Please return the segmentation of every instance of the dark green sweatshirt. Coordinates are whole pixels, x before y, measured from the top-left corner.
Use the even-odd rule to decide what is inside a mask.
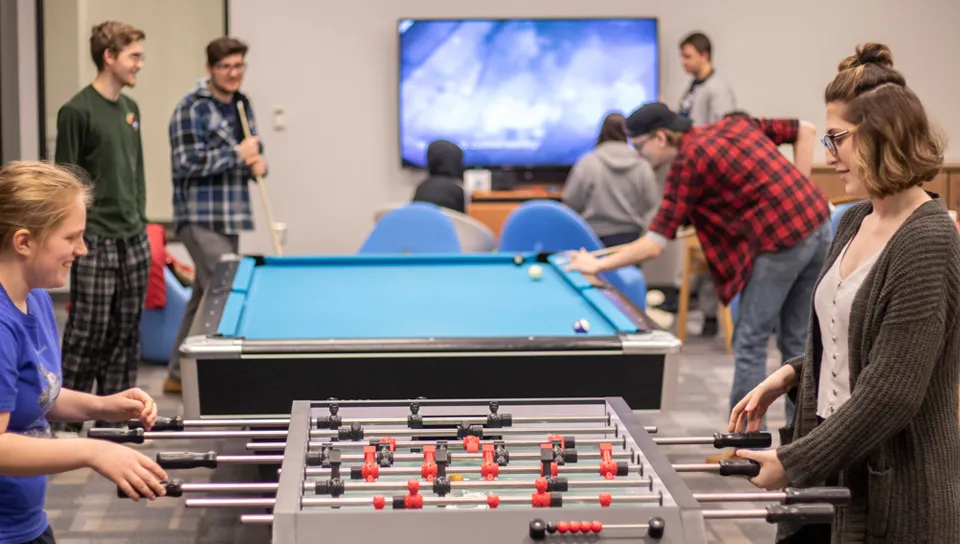
[[[76,165],[86,171],[93,185],[94,201],[87,218],[87,233],[110,238],[127,238],[143,232],[146,224],[145,209],[145,179],[140,128],[140,113],[135,100],[121,94],[118,101],[109,100],[100,94],[92,85],[88,85],[69,100],[58,112],[55,162]]]

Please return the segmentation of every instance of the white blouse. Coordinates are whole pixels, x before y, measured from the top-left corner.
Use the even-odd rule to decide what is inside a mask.
[[[850,244],[850,241],[824,276],[814,295],[814,303],[819,322],[821,338],[823,347],[818,388],[818,416],[825,419],[834,414],[836,410],[850,398],[849,355],[848,339],[851,308],[857,292],[881,253],[883,248],[861,264],[846,278],[840,277],[840,265]]]

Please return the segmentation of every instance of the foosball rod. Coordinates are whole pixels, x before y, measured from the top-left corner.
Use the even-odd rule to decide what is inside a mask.
[[[451,491],[485,489],[526,489],[530,491],[553,492],[564,492],[570,489],[635,488],[652,488],[653,482],[651,478],[639,480],[633,479],[609,480],[578,480],[570,481],[563,478],[556,478],[552,482],[522,481],[509,480],[449,481],[442,485]],[[201,493],[276,493],[279,487],[279,483],[184,483],[177,479],[167,482],[161,482],[165,489],[167,497],[179,497],[184,494]],[[409,482],[343,482],[337,486],[339,492],[397,491],[421,490],[420,483],[417,479]],[[330,495],[328,482],[303,482],[303,492],[321,495]],[[126,494],[118,485],[116,494],[120,498],[127,498]],[[434,492],[428,485],[424,490]]]
[[[382,496],[357,498],[301,498],[301,508],[318,507],[328,507],[333,508],[374,506],[378,511],[392,503],[394,509],[418,509],[424,506],[487,505],[494,508],[500,505],[530,505],[534,499],[530,497],[488,495],[484,497],[428,497],[420,495],[406,495],[388,499]],[[762,509],[749,509],[735,510],[719,509],[702,511],[703,519],[764,519],[772,523],[787,521],[810,523],[830,523],[836,510],[833,504],[815,503],[790,505],[772,504]],[[560,507],[564,503],[601,503],[605,508],[613,503],[624,504],[643,504],[656,503],[661,500],[658,495],[636,495],[615,496],[605,493],[598,495],[566,495],[556,494],[552,504],[549,497],[545,497],[541,507]],[[185,500],[186,508],[273,508],[277,499],[266,498],[197,498]],[[417,497],[414,507],[403,503],[411,497]],[[622,525],[621,528],[638,527],[634,525]],[[261,522],[265,522],[266,518],[261,518]]]
[[[513,496],[501,497],[497,495],[488,495],[484,497],[434,497],[419,495],[403,495],[398,498],[418,497],[417,502],[424,506],[487,505],[493,507],[500,505],[531,505],[533,500],[532,496]],[[579,503],[657,504],[663,499],[658,495],[634,495],[612,496],[608,494],[592,495],[570,495],[557,493],[553,495],[555,502],[562,503],[574,502]],[[275,504],[277,499],[269,498],[193,498],[185,500],[185,506],[189,508],[272,508]],[[378,500],[385,500],[384,506],[393,503],[393,497],[323,498],[308,498],[301,498],[301,507],[329,507],[333,508],[348,507],[377,506]],[[544,503],[544,508],[552,505]]]
[[[696,501],[703,503],[730,502],[760,502],[771,501],[785,506],[804,505],[824,505],[841,506],[849,504],[851,496],[849,490],[845,488],[822,487],[801,489],[797,488],[788,488],[782,492],[774,492],[693,494]],[[732,519],[744,516],[743,512],[756,512],[760,510],[706,510],[704,518],[725,519],[723,514],[713,514],[713,512],[734,512]],[[272,515],[244,515],[240,520],[247,519],[246,523],[272,523]],[[361,499],[368,502],[370,499]]]
[[[289,430],[187,431],[146,431],[142,428],[127,429],[121,428],[91,428],[86,437],[121,443],[140,443],[148,439],[209,439],[242,438],[256,439],[261,438],[287,438]],[[617,425],[610,427],[574,427],[554,429],[506,428],[491,429],[479,428],[477,432],[494,436],[509,435],[553,434],[596,434],[619,436],[620,429]],[[310,438],[336,438],[340,440],[365,440],[364,430],[359,427],[344,427],[338,430],[310,430]],[[460,438],[458,429],[440,428],[436,429],[390,429],[400,436],[421,437],[453,437]],[[380,437],[365,437],[372,439]]]
[[[512,475],[521,474],[541,474],[541,465],[529,465],[527,466],[495,466],[496,472],[501,475],[508,474]],[[382,476],[418,476],[422,474],[423,467],[386,467],[377,469]],[[589,466],[564,465],[557,467],[557,474],[601,474],[602,470],[599,465]],[[638,464],[632,466],[624,462],[619,462],[616,467],[612,467],[609,471],[623,477],[632,473],[643,476],[643,465]],[[449,466],[446,469],[449,474],[481,474],[484,470],[482,466],[453,467]],[[305,476],[330,476],[331,468],[311,467],[306,467]]]
[[[717,433],[713,436],[691,437],[652,437],[653,442],[658,445],[713,445],[716,449],[731,448],[766,448],[771,446],[772,442],[770,433]],[[286,442],[251,442],[246,444],[246,450],[251,451],[282,451],[286,446]],[[561,437],[571,447],[611,443],[610,439],[597,438],[593,439],[587,438]],[[547,442],[552,442],[548,440],[529,440],[523,439],[503,440],[503,445],[507,447],[538,447]],[[395,448],[421,448],[425,445],[425,441],[392,441],[391,446]],[[361,449],[368,445],[377,445],[363,442],[338,442],[334,445],[339,449],[356,448]],[[332,445],[332,443],[312,441],[308,445],[308,449],[313,450]],[[480,444],[493,444],[493,440],[480,441]],[[456,445],[456,443],[449,443],[448,447]],[[627,437],[623,437],[624,445]]]
[[[831,504],[837,506],[844,506],[850,503],[851,495],[850,489],[839,487],[816,487],[812,488],[787,488],[781,491],[710,493],[694,493],[692,498],[701,503],[754,502],[775,502],[786,505],[805,504]],[[179,497],[184,494],[201,493],[276,493],[279,487],[279,483],[188,483],[178,480],[160,483],[165,487],[167,497]],[[451,490],[480,488],[485,489],[535,488],[547,491],[556,491],[555,487],[538,487],[537,482],[504,481],[502,482],[450,482]],[[568,481],[562,482],[567,489],[580,488],[635,487],[641,483],[648,487],[653,481],[619,480],[590,481]],[[412,482],[375,483],[355,484],[344,483],[344,491],[397,490],[411,490]],[[305,483],[302,488],[305,493],[317,492],[317,483]],[[118,485],[117,494],[119,498],[127,498],[126,494]]]
[[[177,415],[176,417],[158,417],[151,429],[157,431],[182,431],[186,429],[218,427],[289,427],[290,418],[209,419],[185,419]],[[517,424],[596,423],[611,424],[611,416],[526,416],[516,417],[505,414],[490,414],[507,420],[501,422],[503,426],[511,426]],[[327,416],[311,418],[311,425],[319,429],[327,429],[355,423],[362,425],[377,426],[408,426],[412,423],[411,418],[343,418]],[[440,425],[455,426],[461,424],[484,425],[490,422],[487,416],[470,416],[460,417],[438,416],[420,416],[416,421],[421,425]],[[125,423],[128,428],[143,428],[142,422],[138,420],[130,420]]]
[[[761,467],[758,462],[746,459],[725,459],[715,463],[693,464],[674,464],[670,466],[677,472],[704,472],[717,473],[721,476],[736,476],[757,477]],[[644,467],[642,463],[630,464],[621,461],[604,471],[603,463],[599,466],[579,466],[565,465],[556,467],[558,474],[600,474],[616,472],[616,476],[626,476],[632,473],[644,476]],[[386,467],[377,469],[379,474],[386,476],[413,476],[422,474],[423,467]],[[540,473],[542,469],[540,465],[531,465],[527,466],[495,466],[497,474],[521,474]],[[484,466],[471,466],[469,467],[447,467],[448,472],[459,474],[474,474],[483,472]],[[304,472],[306,476],[327,476],[331,474],[331,468],[307,467]],[[352,470],[350,467],[339,470]],[[359,472],[363,467],[356,467]]]
[[[282,464],[283,455],[222,455],[212,451],[210,452],[162,452],[157,454],[156,461],[163,469],[182,469],[205,468],[214,469],[223,464]],[[538,452],[509,452],[510,462],[517,461],[541,461],[542,455]],[[452,461],[484,461],[483,454],[457,453],[449,453]],[[599,452],[581,452],[574,450],[575,454],[574,461],[567,459],[567,463],[583,460],[601,460],[603,454]],[[392,454],[393,462],[422,462],[425,456],[421,454]],[[632,461],[635,457],[630,451],[613,451],[610,459]],[[362,462],[366,460],[365,455],[342,455],[340,459],[344,462]],[[311,451],[319,461],[320,456]],[[306,463],[311,466],[311,460]]]
[[[326,442],[312,441],[308,443],[308,450],[313,451],[332,446],[342,450],[351,449],[362,449],[367,446],[372,445],[388,444],[395,449],[419,449],[427,445],[434,445],[435,443],[424,441],[402,441],[401,440],[386,442]],[[548,436],[543,439],[529,439],[481,440],[475,443],[478,449],[484,445],[489,444],[494,445],[498,442],[502,442],[505,447],[540,447],[544,444],[552,443],[554,441]],[[585,439],[561,436],[559,440],[565,447],[590,446],[597,446],[615,442],[608,438]],[[247,451],[283,451],[286,446],[286,442],[250,442],[246,444]],[[447,442],[448,450],[454,447],[466,449],[464,442]],[[625,448],[626,436],[616,442],[623,442]]]

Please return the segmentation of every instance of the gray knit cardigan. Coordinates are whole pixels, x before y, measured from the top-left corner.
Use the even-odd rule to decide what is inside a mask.
[[[799,374],[798,386],[789,393],[798,405],[792,425],[781,430],[781,447],[776,450],[793,487],[821,486],[829,478],[839,475],[840,485],[850,488],[854,501],[838,510],[832,528],[832,543],[960,544],[960,424],[958,420],[958,387],[960,372],[960,236],[941,199],[937,198],[918,207],[889,241],[855,297],[850,316],[849,343],[851,398],[818,427],[816,409],[822,343],[817,315],[813,308],[805,355],[789,361]],[[818,283],[873,208],[867,201],[848,210],[843,217]],[[788,541],[798,527],[784,524],[779,527],[778,541]]]

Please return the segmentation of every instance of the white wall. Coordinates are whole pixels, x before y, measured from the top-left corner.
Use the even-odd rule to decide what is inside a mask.
[[[139,74],[137,87],[123,91],[138,102],[140,108],[147,191],[147,217],[153,221],[168,221],[172,219],[170,160],[168,125],[173,109],[182,96],[194,88],[197,79],[205,75],[205,47],[212,40],[223,35],[223,0],[47,0],[45,12],[45,61],[47,136],[48,149],[52,155],[56,138],[56,118],[59,107],[81,88],[91,82],[97,73],[90,54],[89,40],[92,27],[106,20],[119,20],[143,29],[146,35],[144,67]]]
[[[374,211],[384,205],[409,199],[416,176],[400,169],[396,137],[397,19],[410,17],[653,16],[660,18],[663,99],[674,106],[689,82],[679,63],[678,43],[688,31],[703,30],[714,40],[716,66],[736,88],[742,108],[758,114],[802,117],[823,126],[822,92],[840,60],[860,42],[871,40],[889,44],[898,66],[949,135],[960,136],[960,109],[956,105],[960,74],[955,68],[960,38],[955,26],[960,19],[960,2],[949,0],[918,0],[909,7],[901,0],[813,0],[806,2],[731,0],[720,2],[709,0],[607,0],[599,3],[580,0],[489,0],[485,2],[440,2],[433,0],[369,0],[333,3],[310,0],[230,0],[230,32],[251,44],[246,86],[257,109],[271,171],[267,183],[275,218],[289,224],[287,253],[354,252],[372,227]],[[242,251],[272,252],[263,214],[258,211],[258,233],[242,238]],[[268,113],[279,106],[286,111],[287,130],[273,131]],[[960,161],[960,144],[949,148],[949,160]]]

